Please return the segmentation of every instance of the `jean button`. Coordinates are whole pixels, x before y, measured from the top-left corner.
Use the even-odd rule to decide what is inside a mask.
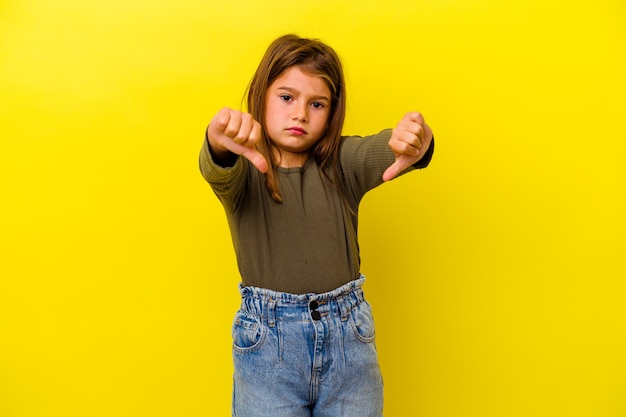
[[[314,300],[309,303],[309,306],[311,310],[316,310],[319,306],[318,302]]]
[[[311,316],[313,320],[318,321],[321,319],[321,315],[319,311],[315,310],[314,309],[311,313]]]

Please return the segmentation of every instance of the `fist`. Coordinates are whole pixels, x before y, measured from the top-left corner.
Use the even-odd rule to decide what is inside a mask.
[[[261,127],[260,123],[253,119],[251,114],[232,109],[225,107],[218,112],[213,118],[208,128],[208,136],[211,149],[218,157],[223,156],[229,152],[245,157],[252,163],[262,172],[266,172],[268,168],[267,162],[261,153],[256,149],[256,144],[261,138]]]
[[[386,181],[393,179],[401,172],[421,159],[425,152],[428,148],[432,139],[432,132],[429,126],[425,122],[421,113],[417,112],[411,112],[406,114],[392,131],[392,135],[389,141],[389,145],[396,158],[395,162],[387,169],[383,175],[383,180]]]

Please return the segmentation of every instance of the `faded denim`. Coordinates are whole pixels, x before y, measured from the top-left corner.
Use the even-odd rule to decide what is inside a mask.
[[[382,417],[383,397],[383,384],[375,344],[375,330],[370,306],[364,298],[362,287],[365,278],[361,275],[358,279],[328,293],[296,295],[240,285],[242,303],[233,323],[234,384],[232,410],[233,417]]]

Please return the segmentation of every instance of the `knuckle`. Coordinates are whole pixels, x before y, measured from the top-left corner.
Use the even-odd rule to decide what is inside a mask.
[[[233,140],[234,140],[239,143],[243,143],[247,141],[248,137],[245,132],[241,131],[236,132],[233,138]]]
[[[235,137],[237,133],[237,129],[236,129],[231,125],[230,124],[225,127],[224,132],[225,135],[231,138],[233,138]]]
[[[227,120],[224,116],[223,114],[219,113],[214,116],[214,117],[211,123],[211,125],[213,125],[221,130],[224,130],[227,124]]]
[[[247,139],[250,143],[255,144],[259,141],[259,137],[254,130],[250,132]]]

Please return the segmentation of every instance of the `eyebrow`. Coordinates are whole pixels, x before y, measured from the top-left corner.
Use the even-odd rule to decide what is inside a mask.
[[[278,90],[284,90],[293,94],[298,93],[299,93],[299,91],[293,88],[286,86],[281,86],[283,87],[278,87]],[[310,99],[317,100],[324,100],[328,102],[331,102],[330,98],[324,95],[316,95],[318,96],[314,96]]]

